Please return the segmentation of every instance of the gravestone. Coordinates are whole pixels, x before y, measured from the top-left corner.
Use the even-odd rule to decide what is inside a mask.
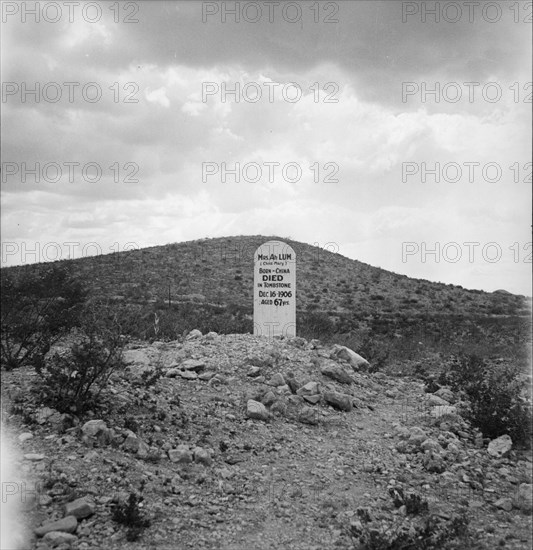
[[[277,336],[296,336],[296,253],[289,245],[280,241],[268,241],[260,246],[254,253],[254,335],[262,335],[271,338]]]

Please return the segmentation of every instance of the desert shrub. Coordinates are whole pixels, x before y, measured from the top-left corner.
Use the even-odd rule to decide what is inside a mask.
[[[24,270],[17,275],[15,271],[3,271],[1,278],[1,315],[0,319],[1,333],[0,337],[2,366],[9,370],[23,365],[41,361],[49,348],[79,323],[79,316],[87,294],[86,288],[65,268],[55,265],[48,265],[36,270]]]
[[[405,496],[402,488],[389,488],[389,494],[393,500],[395,507],[399,508],[404,505],[406,506],[406,512],[408,515],[425,514],[428,510],[428,502],[419,495],[415,493],[409,493]]]
[[[353,548],[359,550],[441,550],[445,549],[462,550],[466,548],[473,550],[480,547],[476,544],[476,537],[469,531],[469,521],[465,513],[459,513],[448,522],[435,515],[426,516],[421,523],[405,520],[385,525],[374,526],[370,523],[352,524],[347,532],[354,542]]]
[[[327,314],[323,312],[307,312],[299,318],[297,322],[298,334],[303,337],[309,339],[318,339],[325,340],[329,339],[334,332],[335,327],[333,322]]]
[[[130,492],[127,503],[118,503],[113,510],[112,516],[112,520],[127,527],[126,538],[129,541],[136,541],[145,529],[149,527],[151,522],[143,516],[142,512],[139,506],[143,499],[143,496],[137,496],[134,492]]]
[[[524,394],[525,384],[521,377],[521,368],[513,364],[500,361],[496,362],[473,355],[454,357],[446,376],[446,380],[451,386],[453,391],[464,391],[469,400],[469,408],[466,414],[469,421],[482,432],[484,436],[492,439],[505,434],[509,435],[517,445],[531,446],[531,427],[532,423],[531,404]]]
[[[123,368],[122,353],[127,340],[121,335],[120,325],[116,317],[106,304],[90,303],[81,315],[81,330],[73,337],[74,341],[69,348],[61,352],[56,351],[54,354],[35,364],[36,371],[40,378],[40,383],[37,390],[40,402],[49,405],[62,412],[73,412],[82,413],[95,406],[111,375],[118,369]]]

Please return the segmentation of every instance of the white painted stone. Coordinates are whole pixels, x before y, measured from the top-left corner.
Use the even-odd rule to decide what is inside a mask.
[[[272,337],[281,336],[294,337],[296,333],[296,252],[288,245],[280,241],[269,241],[258,247],[254,255],[254,335]]]

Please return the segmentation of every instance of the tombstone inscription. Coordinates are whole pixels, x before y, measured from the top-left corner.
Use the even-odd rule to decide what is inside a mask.
[[[260,246],[254,253],[254,335],[262,335],[271,338],[277,336],[296,336],[296,253],[289,245],[280,241],[268,241]]]

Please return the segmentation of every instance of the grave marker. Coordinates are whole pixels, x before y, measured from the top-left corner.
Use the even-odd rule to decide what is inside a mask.
[[[268,241],[262,245],[254,252],[254,335],[262,335],[271,338],[277,336],[296,336],[296,253],[289,245],[280,241]]]

